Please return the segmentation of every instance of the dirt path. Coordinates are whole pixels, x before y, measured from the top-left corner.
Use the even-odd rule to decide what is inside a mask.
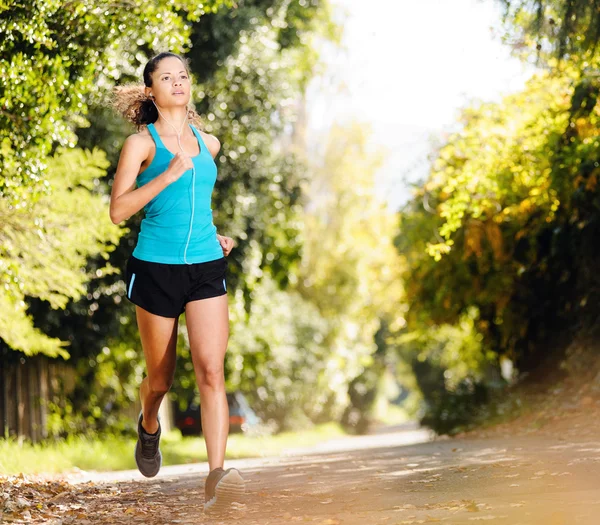
[[[262,525],[292,523],[314,523],[322,525],[391,525],[427,523],[468,524],[479,522],[516,525],[596,525],[600,523],[600,445],[596,440],[539,436],[474,439],[447,439],[411,444],[404,431],[384,435],[330,443],[319,451],[280,458],[231,463],[240,467],[247,482],[246,502],[227,520],[208,518],[202,512],[203,488],[206,466],[200,465],[168,469],[152,480],[131,479],[132,473],[97,476],[93,482],[71,484],[65,481],[44,483],[15,479],[0,485],[8,511],[0,517],[1,523],[43,523],[56,525],[109,523],[182,524],[237,523],[241,525]]]

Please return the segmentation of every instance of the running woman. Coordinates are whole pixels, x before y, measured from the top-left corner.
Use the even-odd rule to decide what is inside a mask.
[[[201,400],[201,416],[209,463],[209,473],[205,483],[205,510],[225,509],[234,501],[238,501],[244,490],[244,481],[236,469],[223,470],[229,426],[229,419],[224,380],[224,358],[229,338],[229,317],[226,287],[227,257],[233,247],[233,239],[218,234],[213,223],[211,201],[218,170],[214,160],[220,149],[219,139],[200,130],[198,115],[189,109],[191,86],[187,64],[178,54],[161,53],[148,61],[143,72],[144,86],[121,87],[116,90],[115,107],[128,120],[137,126],[138,132],[125,139],[113,183],[110,205],[110,216],[113,223],[119,224],[144,208],[145,213],[135,248],[126,265],[127,298],[136,305],[136,317],[148,373],[141,383],[140,398],[142,409],[138,419],[138,439],[135,449],[135,459],[140,472],[147,477],[154,477],[161,467],[159,406],[172,384],[175,370],[178,318],[184,311],[193,363]]]

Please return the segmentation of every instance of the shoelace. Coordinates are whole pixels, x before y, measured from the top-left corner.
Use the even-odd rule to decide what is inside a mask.
[[[147,459],[152,459],[156,456],[158,449],[159,440],[159,436],[151,436],[145,435],[143,431],[140,436],[140,439],[142,451],[142,456]]]

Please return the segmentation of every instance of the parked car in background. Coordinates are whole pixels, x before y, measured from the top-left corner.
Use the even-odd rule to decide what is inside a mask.
[[[231,433],[246,432],[260,425],[261,421],[249,405],[244,395],[240,391],[229,393],[226,394],[229,410],[229,424]],[[187,410],[181,410],[178,403],[174,403],[174,412],[175,426],[181,431],[182,435],[199,435],[202,433],[201,412],[201,407],[196,399],[192,399],[188,404]]]

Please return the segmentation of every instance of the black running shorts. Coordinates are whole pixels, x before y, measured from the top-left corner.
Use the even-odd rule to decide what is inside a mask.
[[[131,255],[127,262],[126,273],[127,298],[132,302],[151,313],[168,318],[177,318],[184,312],[186,304],[191,301],[219,296],[226,294],[226,274],[228,263],[225,257],[211,261],[192,264],[169,264],[144,261]]]

